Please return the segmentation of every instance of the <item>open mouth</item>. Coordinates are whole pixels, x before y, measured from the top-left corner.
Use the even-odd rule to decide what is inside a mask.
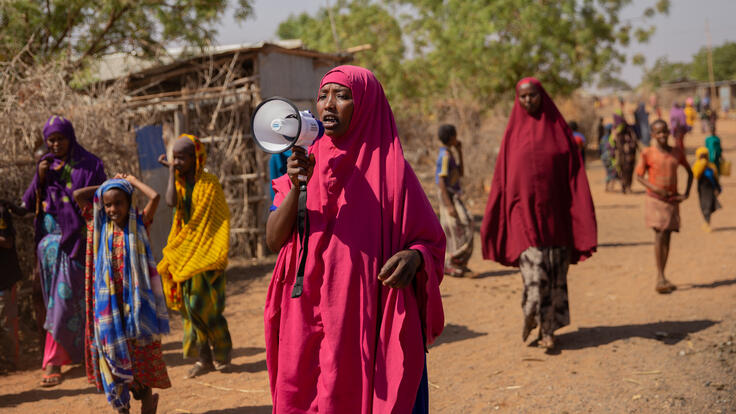
[[[327,129],[333,129],[339,124],[339,120],[337,116],[333,115],[324,115],[322,118],[323,126]]]

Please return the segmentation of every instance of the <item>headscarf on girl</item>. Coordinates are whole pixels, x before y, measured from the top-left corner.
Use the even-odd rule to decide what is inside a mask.
[[[129,385],[133,380],[133,359],[129,352],[128,341],[133,341],[140,346],[159,340],[160,336],[169,332],[168,314],[161,284],[155,265],[146,228],[138,211],[131,204],[127,225],[123,230],[125,243],[125,259],[123,271],[123,292],[116,292],[113,278],[112,259],[114,223],[108,218],[103,206],[103,194],[112,189],[122,190],[132,201],[133,186],[125,179],[112,179],[104,182],[94,195],[94,222],[93,255],[95,262],[94,295],[94,328],[95,340],[91,345],[91,360],[101,377],[101,381],[109,402],[116,408],[129,407]],[[120,301],[125,309],[119,308]]]
[[[43,189],[40,183],[37,168],[33,179],[22,199],[25,207],[36,211],[35,230],[35,241],[37,245],[45,233],[42,229],[43,223],[39,213],[45,212],[53,215],[61,229],[61,249],[73,259],[82,259],[84,252],[83,232],[84,222],[78,207],[74,202],[73,191],[85,187],[101,184],[106,178],[102,161],[82,147],[77,141],[72,123],[64,117],[54,115],[48,119],[43,129],[44,142],[48,140],[49,136],[55,133],[60,133],[69,140],[69,152],[67,161],[58,158],[52,153],[45,154],[39,161],[49,160],[51,164],[45,180],[45,198],[39,200],[39,195],[44,193]]]
[[[714,163],[709,160],[709,151],[707,147],[700,147],[696,149],[695,155],[696,161],[693,163],[691,168],[696,182],[702,176],[706,169],[711,169],[713,172],[715,178],[717,179],[719,173],[718,168]]]
[[[191,210],[185,206],[186,198],[186,179],[177,172],[175,182],[177,197],[177,204],[172,227],[166,245],[163,250],[163,258],[156,268],[162,277],[168,306],[174,310],[182,310],[182,293],[180,284],[198,274],[210,271],[224,271],[228,262],[230,211],[225,199],[224,193],[217,177],[204,171],[206,160],[206,149],[197,137],[183,133],[174,144],[180,146],[193,147],[195,158],[195,183],[191,196]],[[185,214],[189,214],[189,219],[185,221]]]
[[[404,156],[393,115],[380,83],[368,69],[352,66],[340,66],[325,74],[320,85],[335,83],[351,88],[355,108],[346,135],[335,138],[324,136],[309,148],[316,161],[313,175],[308,184],[307,206],[310,230],[302,296],[290,298],[298,264],[296,258],[300,247],[296,231],[280,250],[268,293],[264,315],[266,335],[267,363],[275,412],[307,411],[357,413],[412,412],[425,363],[424,349],[442,332],[444,321],[439,286],[443,276],[445,235],[419,182]],[[422,253],[423,265],[410,285],[401,289],[386,288],[377,277],[384,263],[396,253],[405,249],[415,249]],[[274,205],[281,205],[292,184],[286,175],[273,181]]]
[[[570,264],[584,260],[595,252],[597,244],[597,227],[593,203],[580,154],[576,149],[570,129],[554,103],[538,80],[534,78],[524,78],[516,85],[516,97],[496,163],[492,184],[481,229],[481,240],[484,258],[493,260],[507,266],[518,266],[519,255],[529,247],[569,247],[571,252]],[[520,85],[531,82],[540,93],[542,100],[539,112],[536,116],[529,115],[520,103],[518,92]]]

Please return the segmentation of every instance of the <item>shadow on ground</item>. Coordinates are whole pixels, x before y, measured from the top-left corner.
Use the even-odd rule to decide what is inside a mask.
[[[183,356],[180,342],[170,342],[162,346],[163,350],[168,350],[171,352],[163,352],[163,358],[168,368],[171,367],[186,365],[192,365],[196,362],[196,358],[184,358]],[[260,347],[242,347],[240,348],[233,348],[232,353],[232,358],[254,356],[259,354],[265,352],[265,349]],[[233,364],[233,368],[230,372],[236,372],[238,365]],[[241,372],[257,372],[261,369],[256,370],[244,370]],[[250,365],[254,365],[257,363],[252,363],[248,364],[242,364],[246,366]],[[265,367],[265,359],[263,363]]]
[[[487,335],[485,332],[477,332],[470,329],[466,326],[453,324],[446,324],[442,333],[431,347],[436,347],[440,345],[461,341]]]
[[[582,327],[575,331],[557,336],[558,348],[562,350],[576,350],[604,345],[617,341],[636,337],[657,340],[669,345],[674,345],[684,339],[690,334],[703,330],[715,325],[719,321],[705,320],[696,320],[692,321],[667,321],[654,323],[616,326]]]
[[[78,396],[86,394],[96,394],[97,390],[91,386],[79,389],[61,389],[57,388],[47,389],[38,388],[25,391],[15,394],[4,394],[0,400],[0,407],[13,407],[25,403],[33,402],[41,400],[55,400],[66,397],[74,396]]]
[[[655,244],[651,241],[641,241],[639,242],[612,242],[602,243],[598,244],[598,247],[601,247],[605,248],[610,247],[627,247],[640,246],[651,245]]]
[[[678,290],[701,289],[710,289],[725,286],[736,285],[736,279],[724,279],[726,280],[713,281],[715,282],[700,284],[684,284],[678,285]]]
[[[220,410],[211,410],[202,414],[271,414],[274,407],[270,406],[244,406],[235,408],[231,408]]]
[[[736,231],[736,226],[729,226],[727,227],[720,227],[712,228],[712,232],[719,232]]]
[[[259,263],[254,264],[246,263],[235,263],[228,267],[225,273],[228,281],[228,295],[235,295],[245,293],[250,285],[255,281],[263,277],[272,275],[275,263],[275,256]]]
[[[500,270],[484,272],[476,275],[471,279],[479,279],[491,277],[498,277],[505,276],[518,273],[520,271],[517,269],[507,269],[503,270]]]

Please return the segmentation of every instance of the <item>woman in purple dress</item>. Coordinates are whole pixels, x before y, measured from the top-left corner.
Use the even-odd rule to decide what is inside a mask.
[[[80,188],[102,184],[106,179],[102,161],[78,144],[71,121],[59,116],[51,116],[44,126],[43,134],[48,152],[41,157],[34,177],[24,195],[20,206],[13,206],[12,210],[17,214],[35,213],[35,233],[36,251],[46,312],[44,328],[47,332],[44,345],[43,368],[45,372],[41,385],[47,388],[61,383],[61,366],[81,362],[84,354],[85,267],[84,262],[85,253],[86,229],[79,208],[74,202],[73,191]]]

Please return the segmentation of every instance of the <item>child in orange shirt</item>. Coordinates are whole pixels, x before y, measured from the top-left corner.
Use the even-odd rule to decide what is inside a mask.
[[[646,148],[642,153],[640,162],[636,169],[637,180],[647,189],[645,209],[645,221],[648,227],[654,228],[655,234],[655,257],[658,271],[656,287],[656,291],[663,294],[670,293],[677,288],[663,276],[669,252],[671,231],[680,231],[679,203],[688,198],[693,180],[693,174],[682,150],[668,145],[669,130],[665,121],[657,119],[651,126],[651,134],[657,145]],[[679,194],[677,190],[677,166],[683,166],[688,174],[688,181],[684,194]],[[643,178],[648,173],[648,179]]]

